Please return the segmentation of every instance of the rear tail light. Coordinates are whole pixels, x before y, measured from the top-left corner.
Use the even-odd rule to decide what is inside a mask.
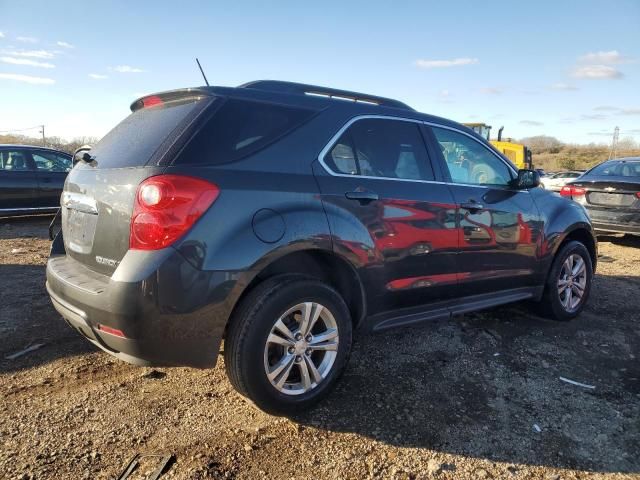
[[[586,190],[584,188],[572,186],[573,185],[568,185],[563,187],[560,191],[560,195],[564,197],[570,197],[574,198],[576,197],[583,196],[586,194]]]
[[[636,197],[640,199],[640,192],[636,192]]]
[[[219,189],[216,185],[202,179],[175,175],[159,175],[147,179],[140,184],[137,189],[131,221],[129,249],[146,250],[154,250],[164,248],[172,244],[188,230],[216,200],[219,194]]]

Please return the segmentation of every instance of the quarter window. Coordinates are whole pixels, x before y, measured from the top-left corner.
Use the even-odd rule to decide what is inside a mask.
[[[392,178],[412,180],[434,180],[433,172],[418,124],[406,121],[381,119],[363,119],[356,122],[348,128],[324,158],[325,164],[334,171],[342,174],[386,178]]]
[[[433,132],[439,144],[451,178],[454,183],[477,185],[508,186],[513,177],[511,171],[506,164],[479,142],[464,134],[443,128],[432,127]]]

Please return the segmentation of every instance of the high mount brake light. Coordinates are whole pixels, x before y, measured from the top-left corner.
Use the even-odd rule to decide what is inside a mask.
[[[130,227],[129,249],[154,250],[164,248],[172,244],[188,230],[216,200],[219,194],[219,189],[216,185],[202,179],[176,175],[159,175],[147,179],[139,185],[136,193]]]
[[[154,95],[150,96],[149,96],[142,99],[143,108],[145,108],[157,105],[161,105],[165,102],[158,96]]]
[[[560,191],[560,195],[564,197],[576,197],[583,196],[586,194],[586,190],[583,188],[570,185],[568,185],[563,187]]]

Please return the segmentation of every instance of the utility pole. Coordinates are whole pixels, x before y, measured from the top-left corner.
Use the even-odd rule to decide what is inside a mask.
[[[617,158],[617,151],[619,136],[619,128],[617,125],[614,130],[610,154],[609,156],[609,160]]]
[[[45,146],[46,146],[45,131],[45,125],[40,125],[41,129],[40,133],[42,134],[42,145]]]

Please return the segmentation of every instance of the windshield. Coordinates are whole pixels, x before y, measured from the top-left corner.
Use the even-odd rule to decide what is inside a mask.
[[[603,176],[636,177],[640,177],[640,161],[608,161],[593,168],[588,175]]]

